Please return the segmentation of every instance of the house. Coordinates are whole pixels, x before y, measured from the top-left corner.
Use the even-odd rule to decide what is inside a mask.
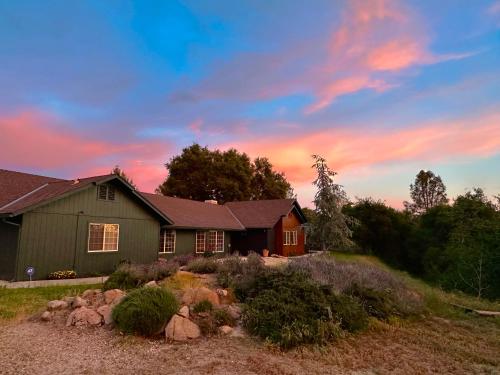
[[[295,199],[278,199],[274,200],[257,200],[251,201],[229,202],[225,204],[244,227],[245,231],[235,233],[232,238],[233,248],[241,253],[245,254],[251,251],[256,251],[262,253],[262,249],[268,249],[270,253],[285,256],[299,255],[304,254],[306,237],[304,225],[307,221],[298,203]]]
[[[160,227],[173,223],[163,212],[159,210],[121,178],[115,175],[98,176],[76,180],[64,180],[4,170],[0,170],[0,279],[9,280],[27,280],[26,269],[30,266],[35,268],[34,279],[44,279],[52,271],[73,269],[80,275],[96,275],[111,273],[120,261],[127,260],[140,263],[149,263],[157,259]]]
[[[246,254],[250,251],[261,252],[266,248],[272,253],[288,256],[304,254],[305,235],[303,226],[306,221],[298,203],[292,199],[235,202],[219,205],[214,201],[203,202],[138,192],[122,178],[116,175],[105,175],[73,180],[67,180],[41,176],[0,169],[0,280],[27,280],[27,267],[35,267],[34,279],[45,279],[50,272],[62,270],[74,270],[81,276],[108,274],[121,262],[149,263],[159,258],[191,254],[216,253],[237,253]]]
[[[237,220],[228,207],[214,203],[196,201],[153,194],[142,193],[142,195],[172,220],[173,224],[164,226],[161,231],[159,253],[161,257],[195,254],[202,254],[206,252],[221,253],[232,253],[232,234],[245,230],[241,223]]]

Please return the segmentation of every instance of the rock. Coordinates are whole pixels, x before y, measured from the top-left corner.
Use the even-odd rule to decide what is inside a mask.
[[[240,307],[238,305],[232,304],[227,307],[227,311],[232,318],[236,320],[239,320],[242,312]]]
[[[96,290],[92,289],[87,289],[89,290],[85,290],[82,294],[82,298],[87,299],[95,295],[96,294]]]
[[[181,316],[185,318],[189,318],[189,307],[187,306],[182,306],[178,313]]]
[[[82,306],[87,306],[88,304],[87,300],[84,299],[78,296],[76,297],[75,297],[72,303],[72,307],[75,308],[84,307]]]
[[[243,330],[241,326],[234,327],[230,335],[232,336],[230,337],[239,337],[237,338],[247,337],[247,335],[244,330]]]
[[[41,320],[44,321],[48,321],[52,320],[53,314],[49,311],[45,311],[41,316]]]
[[[206,287],[201,287],[199,288],[191,288],[187,289],[182,298],[182,303],[188,305],[196,304],[201,301],[206,300],[210,301],[213,305],[217,306],[220,304],[219,295],[215,292],[211,290]]]
[[[219,330],[222,334],[226,335],[230,334],[233,330],[233,328],[227,325],[225,325],[220,327],[219,326]]]
[[[201,334],[200,330],[197,324],[194,323],[188,319],[179,315],[174,315],[167,325],[165,332],[166,337],[168,340],[181,341],[186,341],[189,339],[193,339],[198,338]]]
[[[49,311],[62,310],[66,309],[69,307],[68,303],[62,300],[52,300],[54,301],[49,301],[47,304],[47,308]]]
[[[94,310],[86,307],[81,307],[72,311],[68,317],[66,322],[66,326],[72,326],[70,325],[81,326],[89,326],[87,325],[96,326],[102,324],[102,316]]]
[[[113,290],[108,290],[104,292],[104,300],[106,305],[114,305],[118,304],[125,295],[125,294],[126,293],[119,289],[111,289]]]
[[[153,280],[149,282],[144,285],[144,287],[159,287],[159,286],[156,281]]]
[[[227,297],[228,295],[228,291],[225,289],[217,289],[217,291],[216,291],[219,296],[223,297]]]
[[[112,314],[112,307],[108,305],[103,305],[97,309],[97,311],[103,318],[105,326],[113,323]]]

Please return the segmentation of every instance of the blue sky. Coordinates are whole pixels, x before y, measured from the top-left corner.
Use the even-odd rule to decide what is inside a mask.
[[[490,195],[500,192],[500,1],[492,1],[274,1],[18,1],[0,0],[0,167],[70,178],[109,171],[117,163],[146,191],[152,191],[168,175],[163,164],[193,142],[215,148],[235,147],[253,157],[266,156],[291,181],[302,204],[308,206],[314,193],[310,154],[317,153],[324,155],[351,197],[373,196],[399,208],[408,195],[408,186],[420,169],[430,169],[443,177],[451,197],[477,185],[485,188]]]

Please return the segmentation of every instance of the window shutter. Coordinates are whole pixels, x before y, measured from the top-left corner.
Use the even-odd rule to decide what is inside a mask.
[[[114,201],[115,199],[115,188],[113,186],[109,186],[108,184],[107,188],[108,192],[107,197],[108,200]]]
[[[107,198],[107,186],[105,185],[99,185],[98,188],[98,199],[102,200],[106,200]]]

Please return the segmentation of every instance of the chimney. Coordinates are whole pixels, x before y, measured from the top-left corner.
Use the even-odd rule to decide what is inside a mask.
[[[217,200],[206,200],[203,202],[211,204],[218,205],[218,204]]]

